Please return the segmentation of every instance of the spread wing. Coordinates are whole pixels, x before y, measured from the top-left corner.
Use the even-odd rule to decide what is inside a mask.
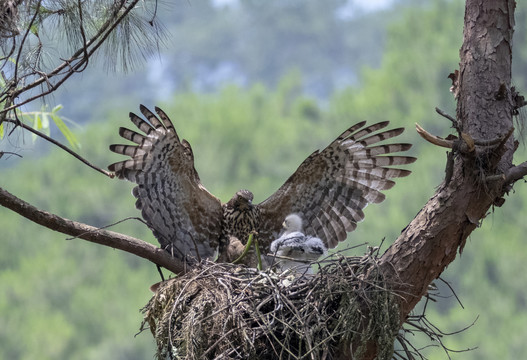
[[[185,140],[180,140],[170,120],[162,110],[156,107],[157,117],[141,104],[140,109],[148,122],[130,112],[130,119],[144,134],[121,127],[119,131],[120,136],[135,143],[137,145],[111,145],[110,150],[119,154],[130,156],[130,159],[112,164],[108,167],[110,171],[114,171],[120,179],[126,179],[139,185],[133,189],[133,195],[137,198],[136,205],[162,247],[183,260],[188,255],[200,258],[210,258],[215,256],[221,232],[222,211],[221,202],[204,188],[194,167],[193,153],[189,143]]]
[[[394,165],[403,165],[413,163],[417,158],[405,156],[387,155],[389,154],[408,150],[412,144],[399,144],[377,145],[382,141],[399,135],[405,130],[401,128],[375,133],[390,123],[386,121],[365,127],[365,122],[358,123],[348,129],[322,151],[317,150],[308,157],[288,180],[270,197],[258,205],[261,215],[259,237],[265,246],[278,237],[283,219],[289,214],[295,213],[303,217],[304,233],[320,238],[329,248],[333,248],[347,237],[347,232],[351,232],[364,217],[363,209],[370,203],[381,203],[386,196],[380,191],[392,188],[395,183],[391,179],[409,175],[411,171],[387,167]]]

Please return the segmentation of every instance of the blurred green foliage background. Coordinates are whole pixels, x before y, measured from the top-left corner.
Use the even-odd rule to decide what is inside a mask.
[[[393,127],[403,126],[408,128],[400,140],[413,143],[412,155],[418,157],[411,176],[398,181],[384,203],[366,208],[366,219],[349,237],[349,244],[366,242],[386,248],[424,205],[444,176],[445,151],[422,141],[412,128],[416,122],[435,134],[445,136],[450,133],[449,123],[434,112],[436,106],[454,115],[455,107],[447,75],[458,67],[462,33],[464,6],[463,1],[399,1],[373,12],[351,7],[353,16],[346,13],[345,0],[321,2],[242,1],[233,6],[214,6],[205,1],[181,2],[164,15],[170,38],[159,62],[150,62],[149,69],[126,75],[108,75],[96,69],[73,80],[58,96],[68,117],[83,125],[70,127],[81,143],[81,155],[102,167],[121,159],[108,151],[108,145],[118,141],[118,126],[131,127],[126,112],[137,112],[139,101],[150,107],[158,105],[168,113],[181,135],[193,145],[197,169],[206,187],[225,202],[240,187],[252,190],[258,203],[274,192],[312,151],[324,146],[354,122],[390,120]],[[147,331],[136,336],[142,317],[139,310],[150,298],[149,286],[160,279],[154,265],[134,256],[56,233],[38,226],[5,209],[0,210],[0,359],[152,359],[155,341]],[[450,353],[451,359],[521,359],[527,351],[527,279],[525,275],[527,256],[522,244],[527,228],[525,202],[527,195],[526,186],[519,182],[502,208],[493,210],[469,239],[462,255],[442,275],[452,285],[465,308],[461,308],[446,285],[437,282],[445,297],[428,307],[428,318],[445,332],[457,331],[477,320],[470,329],[443,339],[451,350],[476,349],[465,353]],[[63,152],[16,130],[0,144],[25,156],[3,158],[0,162],[0,186],[42,209],[95,226],[104,226],[139,214],[134,205],[130,183],[110,179],[98,174]],[[527,86],[527,6],[518,2],[514,51],[514,82],[520,90]],[[156,243],[148,228],[134,219],[112,226],[113,230]],[[443,350],[433,346],[423,351],[429,359],[447,359]],[[516,162],[525,161],[525,145],[521,145]],[[417,346],[428,346],[427,339],[415,338]]]

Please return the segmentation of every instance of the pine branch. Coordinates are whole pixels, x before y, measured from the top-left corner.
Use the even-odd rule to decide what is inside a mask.
[[[69,78],[74,74],[78,72],[82,72],[86,67],[88,61],[99,48],[105,43],[112,32],[129,16],[131,12],[136,6],[139,0],[134,0],[129,3],[123,3],[113,12],[117,15],[111,17],[100,27],[99,31],[88,40],[84,38],[83,28],[80,29],[83,36],[83,46],[74,52],[69,59],[65,60],[53,70],[47,73],[36,71],[30,75],[41,75],[38,79],[18,89],[14,89],[19,79],[15,76],[14,81],[10,82],[11,86],[6,86],[11,89],[2,93],[3,97],[0,101],[4,100],[6,96],[10,100],[18,98],[24,93],[36,87],[47,84],[47,90],[39,92],[35,95],[16,103],[8,101],[8,105],[1,110],[0,114],[4,114],[26,104],[50,94],[56,90]],[[25,36],[19,46],[20,52],[24,45]],[[60,78],[53,84],[49,80],[56,77]],[[18,61],[14,71],[18,71]],[[38,8],[35,15],[35,17],[38,12]]]
[[[177,274],[183,273],[186,270],[183,264],[164,250],[147,242],[119,233],[100,229],[95,227],[61,217],[57,215],[41,210],[9,193],[0,187],[0,205],[13,211],[40,225],[61,233],[102,245],[125,251],[148,260]]]

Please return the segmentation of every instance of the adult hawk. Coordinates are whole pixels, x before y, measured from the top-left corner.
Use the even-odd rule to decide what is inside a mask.
[[[302,217],[305,233],[320,238],[328,248],[333,248],[347,237],[347,232],[351,232],[364,217],[363,209],[370,203],[381,203],[386,196],[380,192],[390,188],[395,184],[391,179],[409,175],[411,171],[386,166],[411,164],[415,161],[415,157],[387,155],[408,150],[412,145],[401,143],[382,145],[376,143],[399,135],[405,130],[401,128],[378,132],[390,123],[386,121],[365,127],[365,122],[357,123],[346,130],[323,150],[313,152],[275,193],[259,204],[252,204],[253,194],[247,190],[239,190],[225,205],[203,186],[194,166],[194,156],[190,144],[184,139],[180,139],[171,121],[163,111],[156,107],[157,116],[141,104],[140,109],[147,121],[130,112],[130,118],[143,134],[124,128],[119,129],[119,135],[137,145],[111,145],[109,150],[127,156],[131,159],[112,164],[108,168],[120,178],[139,184],[133,190],[137,207],[163,248],[175,256],[189,263],[202,259],[214,259],[219,250],[221,261],[231,261],[236,257],[229,251],[244,245],[247,241],[249,233],[256,230],[260,248],[264,254],[269,252],[271,242],[280,237],[282,221],[292,212]],[[255,257],[248,255],[246,264],[255,265]]]

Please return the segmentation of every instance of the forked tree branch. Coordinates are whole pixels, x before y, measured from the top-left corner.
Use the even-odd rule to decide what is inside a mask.
[[[183,273],[185,269],[184,265],[166,251],[156,246],[144,241],[122,234],[111,231],[104,230],[78,222],[63,218],[57,215],[41,210],[11,194],[0,187],[0,206],[5,207],[34,222],[55,231],[95,243],[124,251],[138,256],[148,260],[171,271],[176,274]]]
[[[380,259],[387,272],[406,285],[395,289],[406,299],[400,304],[402,321],[427,291],[428,284],[441,274],[463,249],[467,237],[477,228],[491,206],[501,200],[507,188],[503,181],[483,182],[488,176],[500,175],[512,182],[522,177],[527,170],[524,164],[514,168],[511,161],[514,150],[512,135],[512,102],[502,100],[495,95],[510,88],[511,77],[512,39],[514,20],[514,1],[503,0],[492,2],[482,2],[478,0],[466,0],[464,42],[460,52],[459,93],[456,116],[463,131],[460,135],[463,141],[472,146],[478,145],[471,157],[461,157],[455,161],[451,182],[442,184],[436,193]],[[485,69],[500,64],[495,72],[490,73]],[[497,24],[509,24],[503,27]]]
[[[396,240],[379,259],[379,265],[388,283],[394,284],[390,289],[398,294],[401,325],[427,291],[428,287],[463,250],[467,238],[481,223],[491,206],[501,203],[510,183],[523,177],[527,172],[527,163],[514,167],[511,163],[515,149],[512,134],[512,117],[514,105],[507,95],[512,92],[511,83],[512,38],[514,27],[514,1],[498,0],[486,2],[478,0],[466,0],[464,40],[460,53],[461,61],[456,90],[457,109],[456,116],[461,132],[457,141],[464,141],[472,156],[461,156],[453,160],[451,180],[440,185],[436,192]],[[379,345],[374,340],[366,344],[367,350],[360,360],[376,359]],[[350,359],[358,344],[353,344],[340,354],[339,359]],[[432,135],[421,131],[421,135],[433,144],[443,146],[443,142]],[[501,181],[485,181],[489,176],[502,176]]]

